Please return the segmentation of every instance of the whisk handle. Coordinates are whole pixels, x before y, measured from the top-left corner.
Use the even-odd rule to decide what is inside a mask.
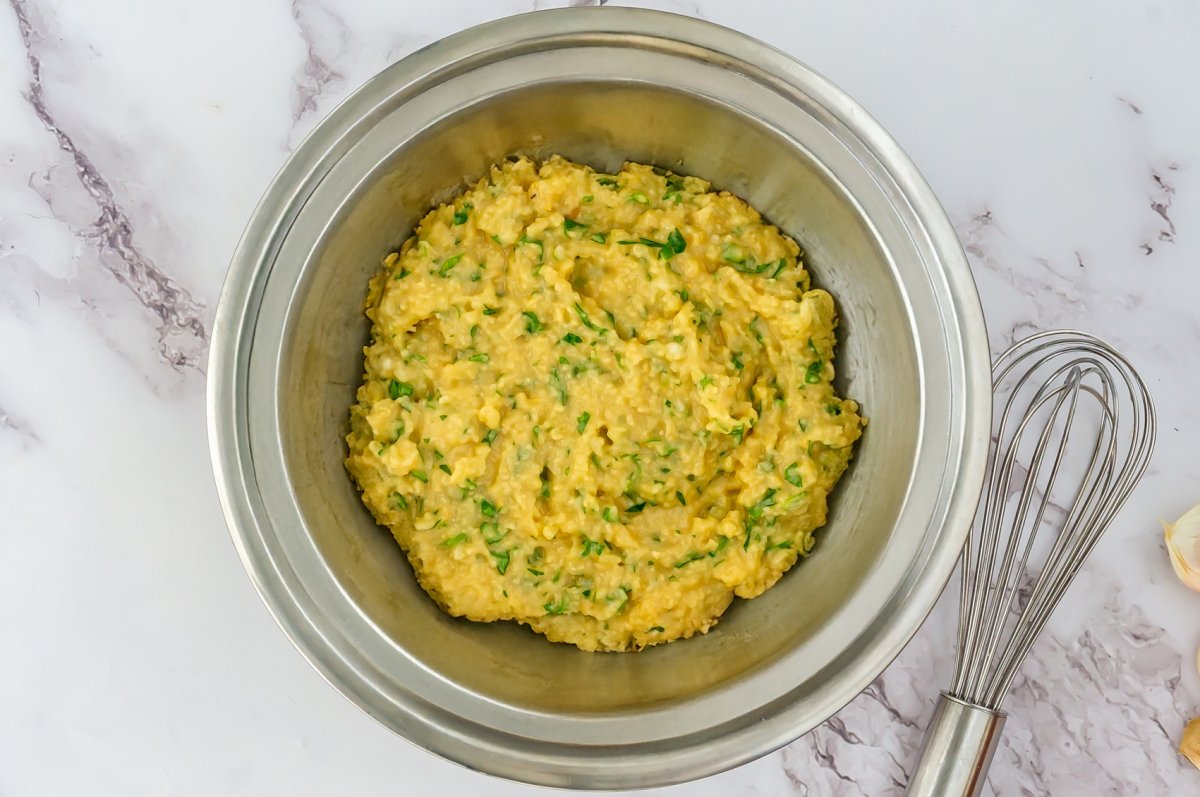
[[[977,797],[982,794],[987,772],[999,741],[1006,715],[955,698],[942,692],[927,732],[921,757],[910,779],[906,793],[910,797]]]

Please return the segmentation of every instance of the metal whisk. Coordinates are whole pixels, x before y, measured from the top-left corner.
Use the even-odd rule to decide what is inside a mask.
[[[1155,412],[1145,384],[1124,357],[1097,337],[1075,331],[1051,331],[1030,336],[1001,355],[993,367],[994,406],[998,414],[993,424],[991,457],[980,506],[962,555],[958,655],[953,687],[941,695],[907,794],[913,797],[979,796],[1006,717],[999,709],[1028,652],[1077,572],[1146,469],[1155,440]]]

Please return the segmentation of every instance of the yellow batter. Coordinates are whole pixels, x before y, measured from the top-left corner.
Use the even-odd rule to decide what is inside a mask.
[[[405,549],[423,588],[449,613],[479,621],[517,620],[549,638],[592,650],[633,650],[709,630],[736,595],[751,599],[767,589],[814,544],[813,531],[825,523],[828,494],[847,465],[863,424],[856,402],[839,398],[832,389],[835,310],[830,294],[811,289],[798,247],[735,195],[712,192],[706,182],[631,163],[612,176],[555,157],[539,167],[526,158],[503,164],[457,199],[432,211],[371,283],[365,307],[374,327],[357,404],[352,408],[347,467],[362,489],[364,503]]]

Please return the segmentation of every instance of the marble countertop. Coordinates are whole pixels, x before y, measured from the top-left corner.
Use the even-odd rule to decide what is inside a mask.
[[[378,70],[424,44],[485,19],[560,3],[507,0],[422,3],[411,0],[10,1],[0,4],[0,630],[0,795],[94,795],[536,794],[539,790],[470,773],[399,741],[328,687],[291,647],[261,605],[226,535],[210,472],[204,417],[205,358],[215,303],[232,249],[259,195],[297,141],[339,100]],[[857,98],[891,131],[929,179],[957,226],[978,282],[995,351],[1033,330],[1069,325],[1103,334],[1135,361],[1157,399],[1161,435],[1149,472],[1039,642],[1006,706],[1011,713],[988,792],[1006,795],[1200,795],[1200,774],[1174,751],[1183,723],[1200,712],[1200,596],[1185,590],[1170,571],[1158,523],[1200,500],[1200,47],[1200,6],[1187,0],[1095,4],[1086,0],[968,4],[931,0],[892,4],[765,0],[666,0],[643,4],[705,18],[754,35],[812,65]],[[726,774],[660,792],[671,795],[898,795],[915,759],[925,724],[952,668],[954,608],[944,599],[916,638],[877,682],[825,725],[776,753]]]

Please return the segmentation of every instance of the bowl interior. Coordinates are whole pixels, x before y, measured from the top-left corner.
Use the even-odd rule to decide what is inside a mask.
[[[336,164],[322,187],[339,202],[331,221],[303,217],[297,223],[326,224],[307,252],[286,312],[286,329],[275,375],[280,441],[291,492],[308,539],[351,604],[379,633],[387,656],[398,655],[478,702],[542,714],[618,714],[719,691],[787,654],[806,651],[813,671],[796,670],[796,678],[813,677],[837,655],[817,633],[858,593],[881,559],[900,544],[911,558],[913,541],[892,539],[917,462],[922,426],[922,371],[908,293],[896,271],[896,252],[849,193],[844,177],[829,172],[807,146],[736,106],[692,92],[642,82],[566,80],[513,87],[456,108],[415,132],[395,113],[370,120],[358,143]],[[556,154],[611,172],[630,159],[701,177],[744,198],[803,246],[814,284],[832,291],[840,312],[837,389],[860,401],[870,421],[852,467],[832,496],[830,519],[814,551],[761,598],[736,602],[710,634],[633,654],[591,654],[548,642],[517,624],[477,624],[448,617],[418,588],[409,565],[389,533],[372,522],[343,466],[348,412],[361,376],[368,325],[361,309],[368,281],[387,252],[400,244],[429,209],[487,173],[490,164],[516,153],[542,158]]]

